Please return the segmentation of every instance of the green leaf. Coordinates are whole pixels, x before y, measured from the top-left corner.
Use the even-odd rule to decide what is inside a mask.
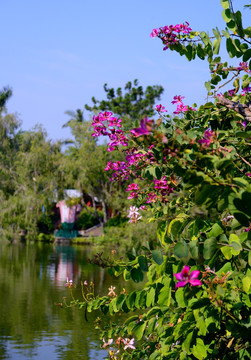
[[[154,307],[150,309],[146,315],[147,319],[151,318],[153,316],[161,314],[161,311],[159,307]]]
[[[198,258],[199,254],[198,244],[198,240],[194,240],[190,242],[189,241],[189,245],[188,243],[190,250],[190,252],[193,258],[196,259]]]
[[[163,262],[164,261],[162,252],[158,250],[153,250],[152,253],[152,257],[155,262],[159,265],[161,265]]]
[[[205,82],[205,86],[209,93],[210,90],[211,92],[211,83],[212,82],[209,81]]]
[[[124,322],[124,324],[125,326],[132,322],[136,322],[139,318],[139,316],[138,315],[134,315],[130,317]]]
[[[174,253],[178,258],[182,258],[188,256],[188,250],[187,246],[185,242],[179,242],[175,245],[174,249]]]
[[[116,305],[117,311],[120,311],[122,307],[125,300],[125,296],[124,294],[120,294],[116,299]]]
[[[197,321],[196,324],[196,325],[199,330],[199,335],[205,336],[207,332],[207,328],[205,323],[204,318],[203,316],[200,316]]]
[[[193,310],[202,308],[211,304],[210,299],[208,298],[202,298],[198,300],[196,300],[196,301],[192,303],[191,308],[192,310],[193,308]]]
[[[242,249],[242,247],[239,237],[235,234],[231,234],[229,238],[229,243],[233,249],[232,250],[232,254],[234,255],[238,255]]]
[[[146,291],[144,290],[140,291],[139,291],[136,293],[135,306],[137,309],[144,309],[146,306]]]
[[[219,285],[217,285],[217,294],[222,297],[224,297],[225,296],[225,292],[223,288]]]
[[[219,51],[221,42],[221,38],[217,39],[216,38],[213,42],[213,53],[215,54],[219,54]]]
[[[138,258],[138,262],[140,266],[140,269],[143,271],[148,271],[148,265],[146,256],[140,255]]]
[[[196,51],[199,58],[203,60],[205,59],[205,52],[203,46],[199,43],[196,48]],[[208,91],[210,91],[209,89]]]
[[[185,289],[186,288],[178,288],[175,293],[175,297],[178,304],[178,307],[181,308],[187,307],[188,302],[187,301],[187,300],[184,295]]]
[[[167,229],[167,222],[165,221],[161,221],[163,222],[158,223],[157,230],[157,235],[159,239],[162,243],[164,243],[165,233],[166,235]]]
[[[133,268],[131,272],[131,276],[134,282],[138,283],[139,282],[143,281],[144,276],[143,273],[140,268]]]
[[[135,306],[136,292],[134,291],[130,293],[129,294],[126,299],[126,301],[125,301],[128,308],[128,309],[133,310],[135,309]]]
[[[251,49],[249,49],[244,53],[243,58],[243,62],[247,62],[251,57]]]
[[[217,237],[224,232],[224,228],[221,222],[220,223],[216,223],[213,225],[211,230],[209,231],[208,236],[211,237],[215,237],[215,238]]]
[[[229,0],[221,0],[221,4],[224,9],[228,9],[230,7]]]
[[[249,36],[250,38],[251,36],[251,26],[247,27],[247,28],[243,30],[245,34]]]
[[[188,355],[190,355],[191,354],[190,347],[192,341],[193,335],[193,331],[189,332],[188,331],[187,336],[185,333],[186,338],[185,339],[182,343],[182,349],[185,350]]]
[[[241,35],[239,36],[244,37],[244,34],[242,22],[242,15],[240,11],[237,11],[235,14],[236,30],[238,35]]]
[[[215,237],[213,237],[208,239],[204,242],[203,255],[203,256],[206,260],[211,258],[214,254],[215,251],[217,247],[217,241]]]
[[[234,58],[232,57],[236,56],[237,52],[235,46],[234,47],[233,42],[231,38],[228,38],[226,41],[227,50],[230,57],[230,58]]]
[[[197,359],[202,360],[207,356],[207,353],[205,345],[202,339],[198,338],[196,340],[196,345],[194,345],[192,349],[192,353]]]
[[[130,271],[126,269],[125,269],[123,273],[124,279],[126,281],[128,281],[131,277],[131,271]]]
[[[171,279],[167,277],[164,280],[164,286],[160,291],[158,299],[158,304],[161,306],[166,305],[164,306],[168,306],[170,305],[171,295],[171,286],[170,288]]]
[[[231,259],[232,257],[232,252],[231,247],[227,246],[224,246],[220,248],[221,251],[227,260]]]
[[[143,337],[144,331],[146,327],[146,324],[148,323],[140,321],[134,329],[134,331],[133,331],[137,339],[138,340],[139,340]]]
[[[216,272],[217,276],[220,276],[224,274],[225,272],[225,274],[230,271],[231,273],[232,271],[231,263],[229,262],[228,261],[225,265]]]
[[[225,22],[228,23],[232,20],[233,20],[233,15],[230,9],[228,7],[226,10],[225,8],[222,12],[222,16]]]
[[[147,291],[146,304],[147,307],[153,306],[155,301],[155,291],[154,287],[151,287],[151,289]]]
[[[244,277],[242,280],[243,290],[247,293],[248,293],[251,285],[251,278],[249,277]]]

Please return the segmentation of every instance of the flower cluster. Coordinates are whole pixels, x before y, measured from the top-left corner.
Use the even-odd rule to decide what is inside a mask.
[[[243,70],[248,73],[251,73],[250,68],[249,70],[248,63],[246,62],[240,62],[239,65],[239,67],[237,67],[237,70]]]
[[[134,344],[134,338],[131,339],[127,338],[118,337],[115,342],[112,338],[107,341],[103,338],[103,346],[102,346],[104,349],[108,347],[109,346],[108,354],[110,359],[118,359],[116,355],[118,355],[120,352],[122,346],[122,350],[125,350],[130,349],[135,350],[136,348]],[[116,347],[120,348],[117,350],[116,351],[114,347]],[[112,348],[111,345],[114,345]]]
[[[164,108],[166,107],[160,104],[155,106],[157,107],[155,108],[157,112],[161,113],[166,112],[168,111]]]
[[[190,110],[194,111],[197,109],[187,106],[189,105],[184,105],[182,99],[183,101],[184,97],[185,96],[178,95],[174,96],[173,101],[170,103],[175,104],[177,104],[177,107],[175,111],[174,110],[174,114],[178,114],[186,112]]]
[[[152,129],[152,125],[154,124],[154,121],[149,119],[146,116],[145,118],[141,120],[141,122],[140,127],[132,129],[131,132],[135,137],[139,137],[140,136],[149,134]]]
[[[94,127],[94,133],[91,135],[95,137],[103,136],[107,136],[110,138],[110,142],[108,144],[107,150],[112,151],[116,149],[119,145],[127,146],[128,144],[128,140],[124,135],[123,131],[119,128],[121,128],[121,122],[122,120],[118,118],[113,116],[112,112],[107,111],[103,113],[102,112],[97,115],[98,116],[93,116],[93,121],[91,125]]]
[[[186,23],[180,24],[172,25],[161,27],[157,29],[153,29],[153,30],[150,35],[150,37],[157,37],[161,39],[163,44],[165,45],[163,49],[164,50],[168,49],[170,45],[174,45],[177,44],[182,40],[184,41],[189,35],[192,30],[189,26],[189,22],[184,22]]]
[[[107,171],[112,170],[113,172],[112,176],[110,180],[112,181],[114,180],[118,181],[127,180],[131,175],[136,178],[138,177],[137,172],[139,170],[144,166],[148,165],[155,162],[151,148],[143,153],[139,152],[137,148],[126,149],[126,157],[125,162],[119,162],[121,161],[113,162],[109,161],[106,166],[104,170]]]
[[[215,137],[215,135],[214,131],[207,129],[204,133],[204,139],[202,139],[198,140],[198,143],[202,144],[208,147],[213,141],[213,137]]]
[[[131,206],[128,212],[129,212],[128,216],[127,216],[129,219],[129,221],[127,222],[131,223],[135,223],[143,217],[141,216],[140,215],[139,210],[140,209],[135,206]]]
[[[168,192],[168,194],[173,192],[174,190],[174,188],[172,187],[167,183],[166,176],[164,176],[159,180],[155,179],[153,180],[154,184],[154,188],[157,190],[159,190],[162,195],[166,195]]]

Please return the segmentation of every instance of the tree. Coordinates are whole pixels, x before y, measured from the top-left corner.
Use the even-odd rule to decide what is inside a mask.
[[[124,95],[121,86],[115,90],[114,88],[109,88],[105,83],[104,88],[106,94],[107,100],[103,100],[99,101],[92,97],[93,106],[85,105],[85,109],[92,112],[107,111],[112,111],[116,115],[122,117],[126,123],[126,127],[130,128],[136,120],[140,120],[146,116],[150,117],[154,115],[154,105],[157,99],[159,101],[161,96],[164,91],[163,87],[159,85],[147,86],[146,90],[144,91],[143,87],[138,85],[138,80],[135,79],[133,83],[129,81],[126,84],[124,88]]]
[[[12,90],[8,87],[4,87],[3,90],[0,91],[0,111],[1,111],[3,107],[4,107],[6,103],[12,95]]]
[[[129,293],[125,290],[119,294],[111,286],[109,293],[102,297],[85,294],[83,302],[73,301],[73,305],[77,305],[89,312],[100,309],[105,315],[108,311],[111,315],[138,311],[133,316],[129,315],[122,325],[111,321],[106,327],[100,322],[100,339],[110,359],[192,359],[204,360],[251,359],[248,329],[250,325],[251,264],[251,213],[250,209],[251,197],[250,131],[251,125],[249,114],[251,97],[250,90],[251,75],[250,27],[243,27],[240,11],[234,12],[230,0],[221,0],[223,15],[227,28],[221,32],[217,28],[213,30],[214,39],[204,32],[192,31],[188,23],[167,26],[153,30],[152,37],[160,37],[166,50],[176,51],[190,61],[197,57],[208,60],[211,78],[206,84],[211,100],[197,109],[184,104],[182,95],[174,97],[173,103],[177,105],[173,118],[163,114],[163,107],[159,107],[159,118],[155,123],[146,119],[128,133],[124,133],[123,137],[128,139],[128,155],[122,170],[113,164],[109,166],[116,178],[132,175],[134,179],[127,189],[134,203],[129,212],[130,223],[140,221],[146,210],[152,214],[151,221],[158,221],[157,240],[153,246],[143,247],[141,252],[132,251],[127,261],[104,259],[103,266],[109,268],[109,273],[138,283],[144,280],[144,272],[149,280],[142,287]],[[110,133],[114,120],[112,114],[105,117],[101,114],[94,125],[96,134]],[[225,37],[228,57],[232,60],[241,59],[242,63],[230,65],[219,58],[220,44]],[[231,83],[233,88],[218,92]]]
[[[40,126],[30,131],[15,133],[19,124],[12,115],[6,115],[3,123],[4,134],[1,143],[2,148],[1,155],[1,180],[0,185],[1,207],[0,219],[2,233],[12,240],[21,231],[25,231],[28,237],[36,235],[37,231],[37,223],[43,212],[42,208],[45,208],[46,214],[50,214],[50,211],[54,204],[55,200],[55,192],[59,189],[61,181],[61,175],[59,171],[59,161],[61,156],[60,145],[52,142],[46,139],[47,134]]]
[[[84,115],[82,110],[81,109],[77,109],[76,112],[75,112],[71,110],[66,111],[65,114],[70,116],[71,118],[69,121],[62,126],[63,128],[66,127],[71,126],[69,125],[73,122],[83,123],[84,121]]]
[[[106,145],[97,144],[96,138],[92,137],[90,123],[73,121],[73,122],[68,123],[74,137],[74,142],[66,150],[61,166],[61,168],[64,174],[66,184],[71,187],[73,186],[80,190],[83,194],[87,194],[92,197],[94,207],[95,205],[95,197],[102,205],[104,216],[104,224],[109,220],[109,209],[115,212],[121,210],[123,207],[125,196],[121,189],[121,184],[115,184],[110,181],[110,176],[104,169],[108,161],[115,161],[116,158],[121,157],[121,155],[113,153],[108,153],[106,150]]]

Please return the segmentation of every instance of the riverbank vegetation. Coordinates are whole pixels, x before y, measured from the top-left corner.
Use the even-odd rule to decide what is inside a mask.
[[[23,238],[49,241],[56,227],[60,227],[60,219],[55,207],[56,203],[65,198],[64,189],[78,189],[83,195],[81,199],[82,210],[75,226],[76,230],[85,230],[100,223],[106,224],[110,218],[121,216],[125,219],[128,214],[127,196],[125,193],[126,181],[116,182],[111,182],[109,173],[103,171],[109,161],[123,160],[118,151],[107,152],[105,142],[99,142],[92,136],[90,124],[91,114],[101,109],[106,110],[112,110],[126,117],[123,127],[129,127],[143,116],[153,116],[155,100],[159,100],[164,88],[160,86],[149,86],[144,90],[135,79],[134,82],[128,82],[123,89],[109,89],[106,83],[104,87],[107,100],[98,101],[93,98],[93,107],[85,105],[90,114],[86,120],[81,109],[65,112],[69,119],[63,127],[70,127],[72,138],[64,141],[52,141],[48,137],[45,129],[39,125],[28,131],[22,131],[21,121],[17,114],[9,114],[5,105],[12,94],[11,88],[5,87],[0,93],[0,193],[0,234],[11,241]],[[93,207],[85,201],[86,195],[91,200]],[[96,203],[100,205],[96,208]],[[117,227],[121,225],[117,223]]]

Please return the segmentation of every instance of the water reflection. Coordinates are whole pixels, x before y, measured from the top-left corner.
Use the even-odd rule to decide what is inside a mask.
[[[69,296],[69,289],[64,286],[67,277],[79,285],[81,280],[93,281],[96,285],[96,291],[100,294],[106,294],[111,284],[116,286],[118,292],[125,286],[120,280],[115,281],[102,269],[88,263],[87,258],[97,251],[91,247],[54,246],[41,244],[27,245],[6,245],[0,244],[0,355],[0,359],[23,360],[32,359],[36,360],[73,359],[99,360],[104,359],[107,353],[103,350],[98,348],[98,333],[94,330],[93,322],[100,313],[88,314],[88,322],[84,319],[83,311],[75,308],[63,309],[56,305],[65,296]],[[79,287],[74,290],[74,296],[80,297],[81,293]],[[103,321],[108,322],[110,318],[106,316]]]

